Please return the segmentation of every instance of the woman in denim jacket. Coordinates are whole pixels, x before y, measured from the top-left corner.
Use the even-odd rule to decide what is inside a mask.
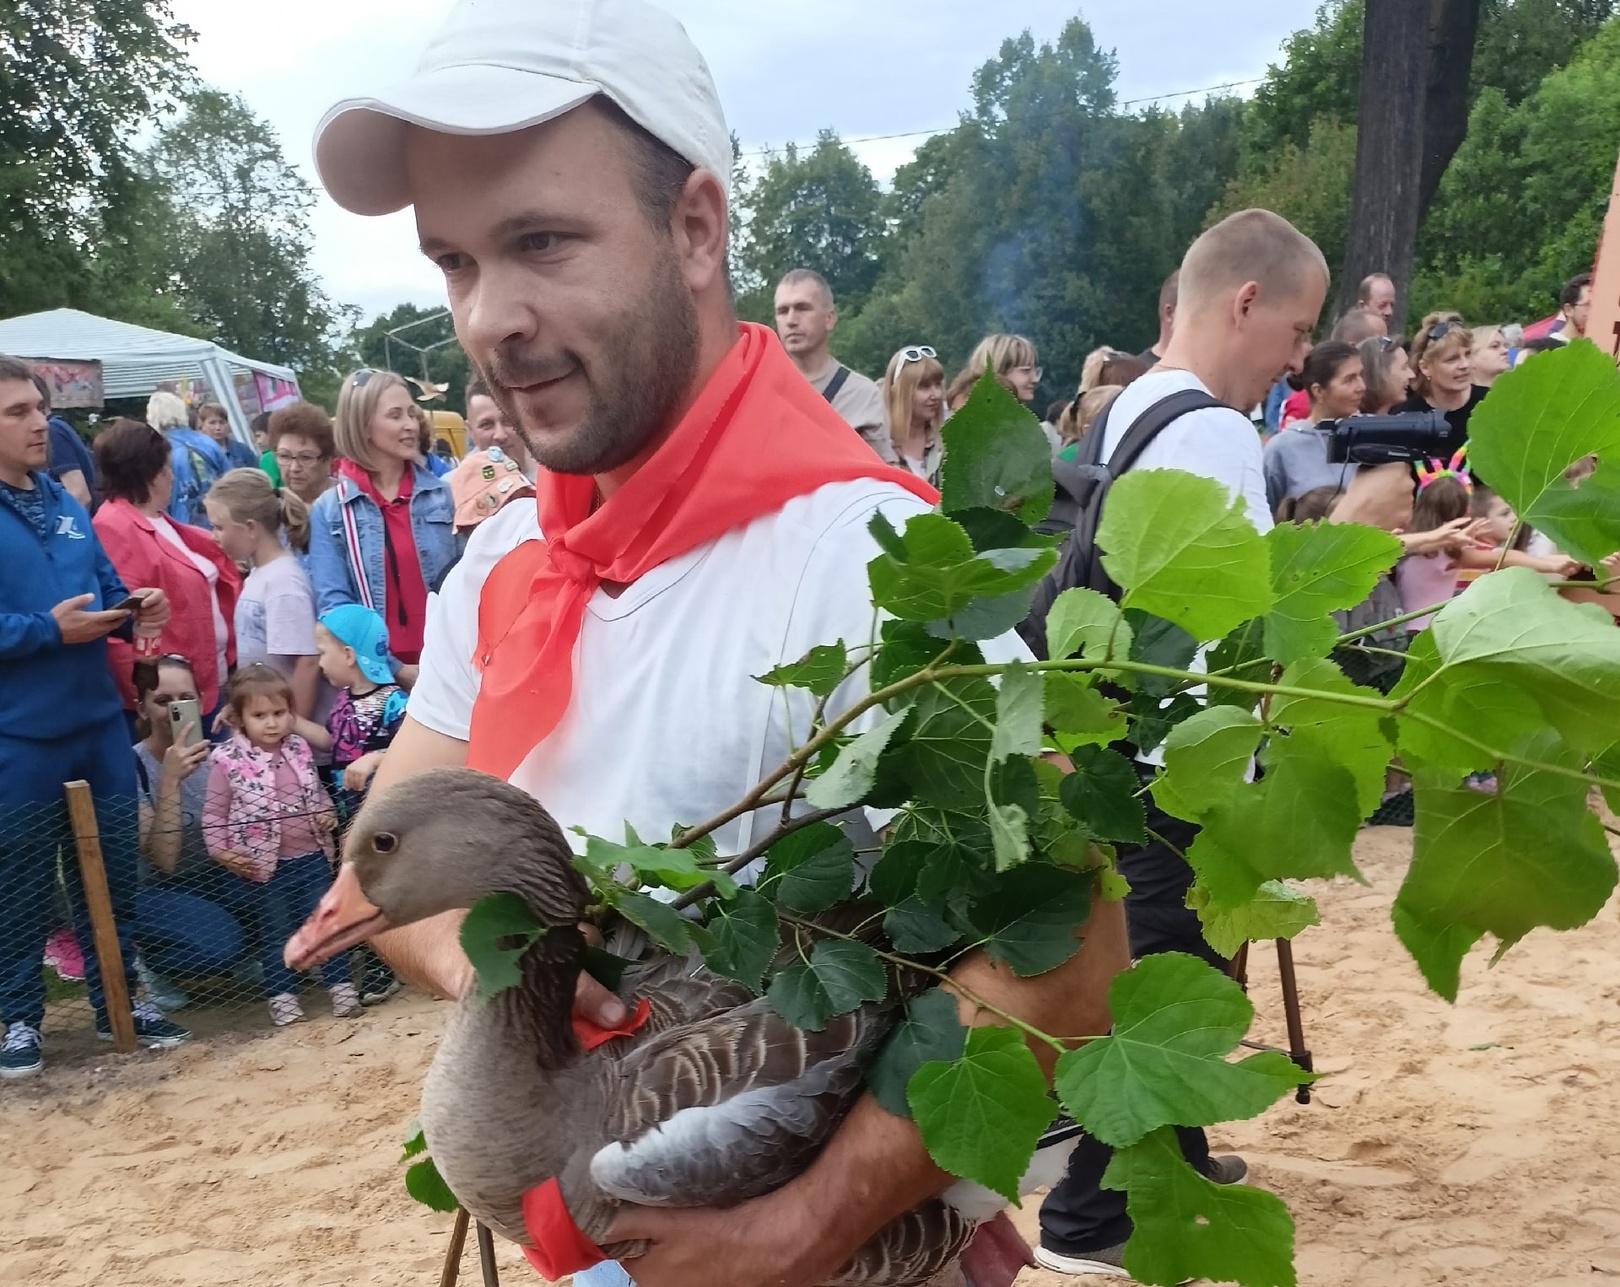
[[[454,506],[447,483],[416,463],[419,429],[409,389],[401,377],[390,372],[362,369],[347,377],[340,393],[334,427],[338,453],[337,484],[321,495],[312,507],[309,569],[320,614],[345,603],[359,603],[381,613],[387,625],[394,657],[409,666],[418,662],[422,646],[428,592],[436,588],[459,556],[453,528]]]

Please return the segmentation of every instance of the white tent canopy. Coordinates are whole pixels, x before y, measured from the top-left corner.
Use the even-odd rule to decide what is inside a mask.
[[[210,341],[170,333],[101,317],[74,309],[63,308],[0,320],[0,353],[39,360],[100,361],[106,398],[146,396],[164,383],[184,379],[205,379],[213,396],[226,408],[235,436],[251,444],[247,416],[237,396],[234,372],[252,372],[296,385],[297,375],[286,367],[242,357]]]

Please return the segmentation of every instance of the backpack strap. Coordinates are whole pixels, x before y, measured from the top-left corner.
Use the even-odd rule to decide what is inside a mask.
[[[850,375],[850,369],[840,364],[837,370],[821,394],[830,405],[839,393]]]
[[[1149,406],[1131,425],[1105,464],[1109,474],[1115,481],[1131,468],[1162,430],[1185,414],[1202,409],[1226,406],[1203,389],[1187,389],[1173,393]],[[1105,435],[1097,434],[1097,463],[1101,463],[1101,446]],[[1091,427],[1095,430],[1100,424],[1106,430],[1106,410]]]

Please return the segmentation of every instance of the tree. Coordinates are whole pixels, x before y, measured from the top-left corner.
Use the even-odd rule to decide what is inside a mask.
[[[823,130],[814,148],[804,153],[790,143],[782,156],[769,156],[763,173],[752,186],[746,235],[739,255],[745,271],[757,280],[757,288],[770,292],[783,274],[794,268],[812,268],[826,279],[842,312],[855,313],[867,299],[880,271],[884,232],[880,211],[881,193],[869,170],[831,130]]]
[[[0,316],[69,304],[106,310],[105,288],[114,287],[124,299],[139,297],[141,284],[100,279],[94,269],[95,251],[106,229],[120,230],[124,208],[137,190],[131,141],[150,123],[170,110],[192,82],[184,50],[193,33],[173,21],[168,0],[10,0],[0,15],[0,202]]]
[[[465,388],[473,373],[468,358],[455,337],[453,321],[446,308],[424,308],[408,303],[403,303],[354,332],[354,343],[360,363],[449,386],[443,401],[429,404],[431,408],[446,409],[465,415]]]
[[[315,196],[300,174],[286,161],[271,129],[238,98],[209,90],[191,96],[183,116],[163,129],[142,160],[146,180],[168,196],[172,213],[162,236],[170,254],[166,272],[191,315],[216,339],[241,353],[287,365],[321,383],[334,373],[336,335],[346,313],[327,298],[309,264],[311,237],[307,217]]]

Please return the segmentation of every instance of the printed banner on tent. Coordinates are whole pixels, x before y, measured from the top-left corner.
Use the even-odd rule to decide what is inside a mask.
[[[52,409],[99,407],[104,403],[102,364],[97,360],[77,361],[25,358],[35,373],[43,377],[50,387]]]

